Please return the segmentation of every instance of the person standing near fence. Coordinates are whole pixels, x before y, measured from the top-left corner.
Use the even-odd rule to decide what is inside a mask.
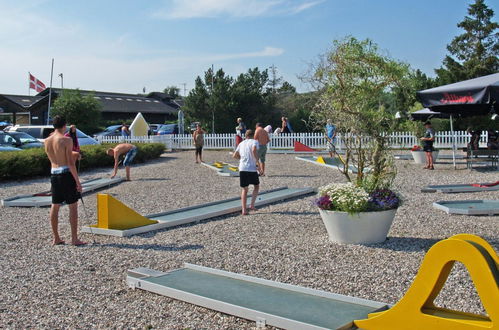
[[[240,186],[242,189],[241,195],[242,211],[242,215],[248,215],[247,206],[247,196],[250,184],[254,186],[250,206],[250,210],[255,210],[255,202],[258,195],[259,189],[258,162],[258,143],[254,138],[254,132],[251,130],[247,130],[245,135],[246,139],[239,144],[233,154],[233,157],[240,160],[239,164]]]
[[[124,123],[123,122],[121,129],[121,135],[124,139],[125,138],[130,136],[130,132],[126,124]]]
[[[202,155],[202,151],[204,144],[204,137],[205,131],[202,129],[200,124],[199,123],[196,125],[196,129],[193,133],[193,140],[195,148],[195,162],[197,163],[201,163],[203,162]]]
[[[433,154],[434,149],[433,144],[435,140],[435,130],[433,129],[430,121],[426,121],[424,125],[426,129],[424,136],[421,139],[423,143],[423,151],[425,152],[426,156],[426,165],[424,169],[434,170],[433,157],[432,152]]]
[[[245,136],[246,130],[247,130],[246,126],[242,120],[242,118],[237,118],[237,122],[238,124],[236,127],[236,147],[241,143]]]
[[[265,176],[265,165],[267,149],[267,146],[270,141],[270,138],[268,132],[263,128],[263,124],[257,122],[254,137],[255,140],[258,141],[259,146],[258,149],[258,155],[260,171],[260,176]]]
[[[280,133],[291,133],[288,126],[288,119],[286,117],[282,117],[281,120],[282,120],[281,131]]]
[[[327,148],[330,156],[332,158],[335,156],[336,152],[335,143],[336,145],[336,134],[337,134],[336,130],[336,126],[334,125],[330,119],[328,119],[327,122],[325,129],[326,133],[327,144]]]

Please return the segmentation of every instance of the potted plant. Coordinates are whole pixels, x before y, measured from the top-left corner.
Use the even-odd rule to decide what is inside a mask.
[[[351,183],[339,183],[335,184],[330,184],[319,188],[318,197],[315,202],[319,209],[320,214],[328,234],[331,241],[339,243],[374,243],[383,242],[386,238],[400,203],[400,199],[396,193],[389,189],[377,189],[368,194],[362,187],[358,187]]]
[[[389,149],[389,136],[399,124],[394,113],[389,112],[384,103],[387,93],[397,93],[400,100],[409,99],[409,95],[415,94],[409,81],[410,71],[406,64],[396,61],[380,53],[376,45],[369,40],[360,41],[352,37],[333,42],[333,48],[321,57],[319,62],[312,67],[310,79],[319,92],[318,101],[311,113],[310,120],[314,126],[323,127],[329,118],[335,123],[344,149],[344,154],[337,156],[342,165],[339,169],[348,182],[327,184],[319,188],[316,204],[331,241],[341,243],[372,243],[381,242],[385,240],[400,203],[400,197],[390,188],[396,175],[396,169],[392,154]],[[352,174],[348,170],[352,164],[357,168],[357,173]],[[399,105],[408,108],[406,104]]]

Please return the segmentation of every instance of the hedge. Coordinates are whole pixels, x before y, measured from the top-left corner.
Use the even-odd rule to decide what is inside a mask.
[[[50,163],[46,154],[43,148],[34,148],[20,151],[4,152],[0,152],[0,179],[15,179],[36,176],[47,176],[50,172]],[[80,171],[91,168],[107,166],[113,167],[114,159],[106,154],[106,150],[115,146],[117,144],[103,144],[101,145],[93,145],[81,146],[82,158],[80,164]],[[159,158],[165,149],[165,145],[160,143],[152,143],[142,144],[136,144],[138,151],[133,163],[142,163],[151,159]]]

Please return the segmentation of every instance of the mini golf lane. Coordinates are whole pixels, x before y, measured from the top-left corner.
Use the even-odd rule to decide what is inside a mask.
[[[387,308],[386,304],[275,282],[195,265],[185,264],[183,268],[164,273],[142,268],[129,271],[127,278],[128,285],[133,288],[138,288],[229,314],[256,321],[258,325],[270,325],[288,329],[336,329],[351,325],[353,320],[367,318],[368,314]]]
[[[28,195],[22,195],[8,198],[1,201],[3,207],[36,207],[51,206],[52,199],[50,191],[46,191],[44,192]],[[82,193],[85,194],[104,187],[108,187],[112,185],[120,183],[124,179],[120,178],[98,178],[82,182]]]
[[[453,193],[463,193],[478,192],[491,191],[495,191],[499,190],[499,184],[495,185],[492,183],[481,183],[476,186],[472,184],[460,184],[438,185],[430,185],[425,187],[421,189],[421,192],[432,192]]]
[[[492,215],[499,214],[499,200],[463,200],[459,201],[438,201],[433,203],[434,208],[439,209],[449,214],[477,215]]]
[[[314,156],[304,156],[300,157],[295,157],[295,159],[308,162],[316,165],[328,167],[338,169],[343,169],[343,165],[338,158],[322,157],[325,163],[322,163],[318,161],[318,157]],[[349,172],[353,173],[357,173],[357,167],[353,165],[349,165]]]
[[[99,228],[95,227],[83,227],[81,231],[89,233],[123,237],[157,230],[208,219],[241,211],[241,205],[240,196],[235,198],[204,204],[179,209],[146,216],[148,219],[158,221],[158,223],[123,230]],[[296,197],[307,195],[315,192],[314,188],[291,188],[283,187],[276,189],[260,193],[255,204],[256,207]],[[248,197],[248,206],[250,201]]]
[[[211,169],[216,171],[218,175],[222,176],[239,177],[239,171],[237,166],[230,164],[222,162],[216,162],[211,164],[207,163],[200,163],[203,165]]]

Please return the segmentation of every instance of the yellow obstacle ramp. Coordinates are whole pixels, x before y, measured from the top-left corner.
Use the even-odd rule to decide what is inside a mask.
[[[326,163],[323,157],[321,156],[319,156],[316,161],[319,163],[323,164],[327,164]]]
[[[157,223],[157,221],[146,218],[113,197],[107,194],[97,194],[97,198],[98,220],[97,225],[93,225],[93,227],[108,229],[124,230]]]
[[[468,234],[459,234],[437,243],[429,250],[424,259],[415,280],[402,299],[387,311],[369,314],[368,319],[353,321],[357,327],[368,330],[373,329],[393,330],[397,329],[416,330],[424,329],[457,330],[499,329],[499,258],[493,247],[480,237]],[[466,266],[487,314],[486,316],[451,310],[435,306],[434,301],[443,287],[456,261],[461,262]]]

